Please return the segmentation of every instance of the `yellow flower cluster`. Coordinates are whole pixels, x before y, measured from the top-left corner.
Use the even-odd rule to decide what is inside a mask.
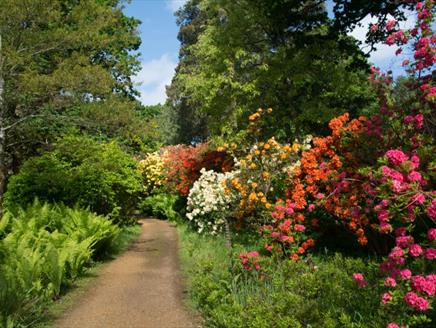
[[[144,159],[139,162],[139,169],[142,175],[145,188],[148,193],[152,193],[156,189],[163,185],[164,177],[164,163],[161,156],[156,152],[147,155]]]
[[[298,152],[301,146],[296,143],[292,145],[287,144],[283,145],[278,142],[273,138],[271,138],[265,142],[261,142],[254,144],[247,155],[239,161],[239,174],[225,185],[226,192],[236,194],[236,197],[239,201],[235,216],[240,219],[245,218],[263,211],[269,211],[273,206],[269,200],[273,200],[278,196],[284,197],[284,195],[276,195],[273,186],[272,178],[286,180],[286,168],[294,163],[298,158]]]

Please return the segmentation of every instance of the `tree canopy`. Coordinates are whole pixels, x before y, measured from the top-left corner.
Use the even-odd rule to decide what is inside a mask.
[[[197,133],[189,132],[182,127],[180,132],[201,137],[206,134],[216,136],[233,135],[244,128],[249,114],[259,107],[272,107],[274,111],[274,130],[280,130],[278,135],[285,138],[315,131],[326,133],[326,123],[332,118],[346,111],[357,117],[364,108],[370,107],[373,98],[366,80],[369,65],[356,40],[335,28],[335,21],[328,17],[325,1],[300,1],[288,0],[262,1],[190,0],[177,14],[180,29],[179,38],[181,42],[180,61],[171,85],[168,89],[169,102],[176,114],[185,118],[189,115],[190,122],[199,122],[199,129],[195,123],[188,126]]]
[[[139,23],[137,19],[125,16],[122,10],[122,1],[114,0],[40,0],[26,1],[6,0],[0,2],[0,34],[1,38],[0,63],[0,194],[3,193],[4,183],[13,168],[24,158],[35,153],[35,149],[54,140],[65,126],[74,126],[77,122],[75,115],[71,115],[73,107],[81,107],[89,113],[91,109],[97,111],[91,115],[93,121],[97,118],[98,107],[111,107],[118,117],[133,115],[128,113],[140,104],[133,98],[137,94],[131,76],[140,69],[137,52],[141,40],[136,29]],[[105,120],[111,118],[107,115],[99,118]],[[79,125],[83,126],[84,114]]]

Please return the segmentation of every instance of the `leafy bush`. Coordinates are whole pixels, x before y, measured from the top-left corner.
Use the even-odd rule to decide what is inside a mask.
[[[180,219],[180,215],[176,209],[177,202],[179,201],[179,197],[171,194],[162,193],[160,194],[153,195],[144,199],[140,205],[140,208],[144,214],[156,217],[160,219],[167,219],[172,221],[176,221]]]
[[[87,137],[68,136],[58,142],[52,152],[48,152],[39,157],[32,158],[25,162],[17,175],[11,177],[5,197],[6,208],[12,208],[16,206],[25,206],[37,198],[42,201],[55,202],[61,202],[69,206],[79,205],[83,207],[88,207],[97,214],[108,215],[112,218],[119,220],[126,219],[135,207],[142,190],[141,177],[135,162],[130,156],[120,149],[116,143],[99,143]]]
[[[0,326],[12,325],[16,326],[30,322],[41,313],[47,303],[60,294],[62,289],[70,284],[82,273],[83,269],[91,263],[91,259],[100,256],[110,250],[112,244],[119,232],[119,228],[103,217],[99,216],[78,208],[71,209],[63,206],[43,204],[36,202],[24,210],[19,208],[13,212],[7,212],[0,222],[0,305]]]

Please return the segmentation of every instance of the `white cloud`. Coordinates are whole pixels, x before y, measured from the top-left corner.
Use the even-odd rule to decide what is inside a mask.
[[[160,58],[151,60],[147,62],[143,62],[141,71],[134,77],[134,81],[138,84],[138,89],[141,93],[140,100],[145,105],[153,105],[159,103],[164,103],[166,99],[165,86],[170,84],[171,80],[175,73],[175,69],[177,65],[177,62],[171,58],[169,54],[163,54]]]
[[[175,12],[184,5],[187,1],[188,0],[166,0],[167,8],[171,10],[173,12]]]

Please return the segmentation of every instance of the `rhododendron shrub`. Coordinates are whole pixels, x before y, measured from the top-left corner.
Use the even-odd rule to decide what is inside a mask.
[[[165,176],[164,185],[167,191],[174,193],[178,193],[184,196],[187,196],[190,188],[199,177],[201,168],[198,161],[199,154],[207,146],[204,144],[200,144],[196,146],[181,145],[169,146],[162,149],[162,156],[164,164],[164,174]]]
[[[186,216],[191,222],[199,233],[205,233],[216,234],[223,231],[225,221],[230,215],[230,206],[232,202],[232,195],[225,192],[224,186],[226,180],[232,179],[237,172],[218,173],[211,170],[207,171],[204,167],[200,172],[201,176],[194,184],[190,190],[187,203],[187,212]]]
[[[406,61],[403,65],[409,65],[409,71],[412,75],[409,86],[417,96],[411,107],[403,107],[392,95],[392,78],[374,68],[370,77],[379,96],[380,104],[380,113],[369,118],[366,122],[361,124],[352,147],[347,152],[347,131],[341,128],[339,132],[340,147],[326,148],[324,152],[335,151],[343,162],[341,171],[336,172],[336,179],[332,178],[321,181],[310,192],[313,200],[322,185],[325,190],[319,197],[317,204],[333,214],[355,232],[360,243],[364,245],[368,243],[367,235],[368,231],[377,232],[379,236],[387,236],[386,240],[393,240],[391,250],[380,268],[386,290],[381,296],[381,301],[390,317],[395,321],[391,325],[411,325],[427,321],[425,314],[432,308],[436,286],[435,281],[435,244],[433,236],[436,223],[434,212],[436,193],[434,189],[435,179],[434,112],[433,80],[431,76],[436,54],[435,47],[436,39],[430,29],[434,3],[430,1],[417,2],[418,18],[416,27],[408,32],[396,29],[396,22],[390,22],[386,29],[391,33],[385,43],[403,45],[412,40],[414,51],[414,62]],[[323,163],[317,158],[304,172],[304,186],[306,193],[313,179],[313,174],[307,174],[310,169],[320,168]],[[305,207],[308,200],[306,196],[301,204]],[[359,287],[363,288],[361,281],[356,281]],[[384,250],[375,248],[379,253]]]
[[[429,320],[424,316],[432,307],[436,290],[435,271],[435,237],[436,218],[433,207],[436,202],[435,177],[434,115],[435,104],[433,70],[436,56],[436,39],[432,30],[434,6],[433,1],[416,1],[417,21],[416,25],[411,31],[401,31],[393,21],[386,29],[391,32],[386,43],[401,46],[411,41],[414,52],[414,60],[404,62],[412,76],[409,86],[417,95],[413,107],[405,108],[392,101],[389,90],[391,80],[374,68],[371,78],[379,94],[381,111],[379,115],[369,119],[366,133],[385,147],[379,147],[378,152],[383,152],[376,165],[366,169],[366,176],[370,187],[365,198],[369,206],[364,209],[375,217],[373,227],[383,234],[392,236],[395,242],[385,261],[380,266],[386,290],[381,299],[391,317],[397,325],[415,324]]]
[[[165,188],[170,192],[179,194],[183,196],[187,196],[191,187],[194,183],[201,175],[200,171],[202,168],[213,169],[219,172],[223,171],[227,171],[231,169],[233,164],[228,155],[224,152],[220,152],[215,150],[211,150],[207,143],[203,143],[195,146],[181,145],[169,146],[161,149],[164,166],[164,174],[165,178],[164,183]]]
[[[358,138],[363,129],[364,118],[357,119],[350,121],[347,113],[333,120],[329,123],[333,135],[323,138],[313,138],[313,148],[304,150],[298,163],[293,169],[287,171],[287,181],[288,191],[285,200],[278,199],[271,215],[271,224],[265,225],[261,230],[265,240],[265,249],[273,254],[279,254],[296,261],[308,250],[315,245],[315,237],[324,226],[325,222],[319,222],[318,212],[327,212],[334,216],[358,236],[361,243],[366,244],[366,238],[361,227],[369,222],[359,222],[350,215],[353,204],[358,202],[358,198],[362,188],[354,186],[357,176],[353,171],[344,167],[351,168],[358,164],[351,155],[351,145],[355,145]],[[347,192],[348,197],[344,198],[339,197],[341,192]],[[345,152],[346,156],[342,156]]]
[[[434,137],[436,89],[432,73],[436,57],[436,39],[431,28],[433,20],[434,2],[429,1],[415,1],[418,14],[416,27],[409,31],[399,30],[395,21],[389,21],[386,27],[389,34],[386,44],[403,46],[411,42],[414,52],[413,61],[404,61],[410,74],[407,86],[417,98],[404,104],[393,95],[393,79],[387,74],[382,74],[379,69],[373,68],[370,77],[379,98],[381,112],[368,118],[351,119],[345,114],[332,120],[329,125],[332,131],[331,136],[313,139],[313,148],[302,153],[299,168],[291,173],[288,180],[289,191],[285,200],[278,201],[272,214],[274,224],[265,226],[262,230],[269,240],[265,247],[269,252],[283,254],[296,261],[313,242],[310,237],[323,232],[326,223],[315,215],[323,212],[354,234],[359,244],[378,254],[387,256],[380,266],[380,276],[386,289],[380,297],[380,301],[392,326],[418,325],[431,319],[426,314],[433,309],[435,291],[436,225],[436,169]],[[364,280],[363,275],[356,273],[354,279],[358,288],[364,288],[372,282]]]

